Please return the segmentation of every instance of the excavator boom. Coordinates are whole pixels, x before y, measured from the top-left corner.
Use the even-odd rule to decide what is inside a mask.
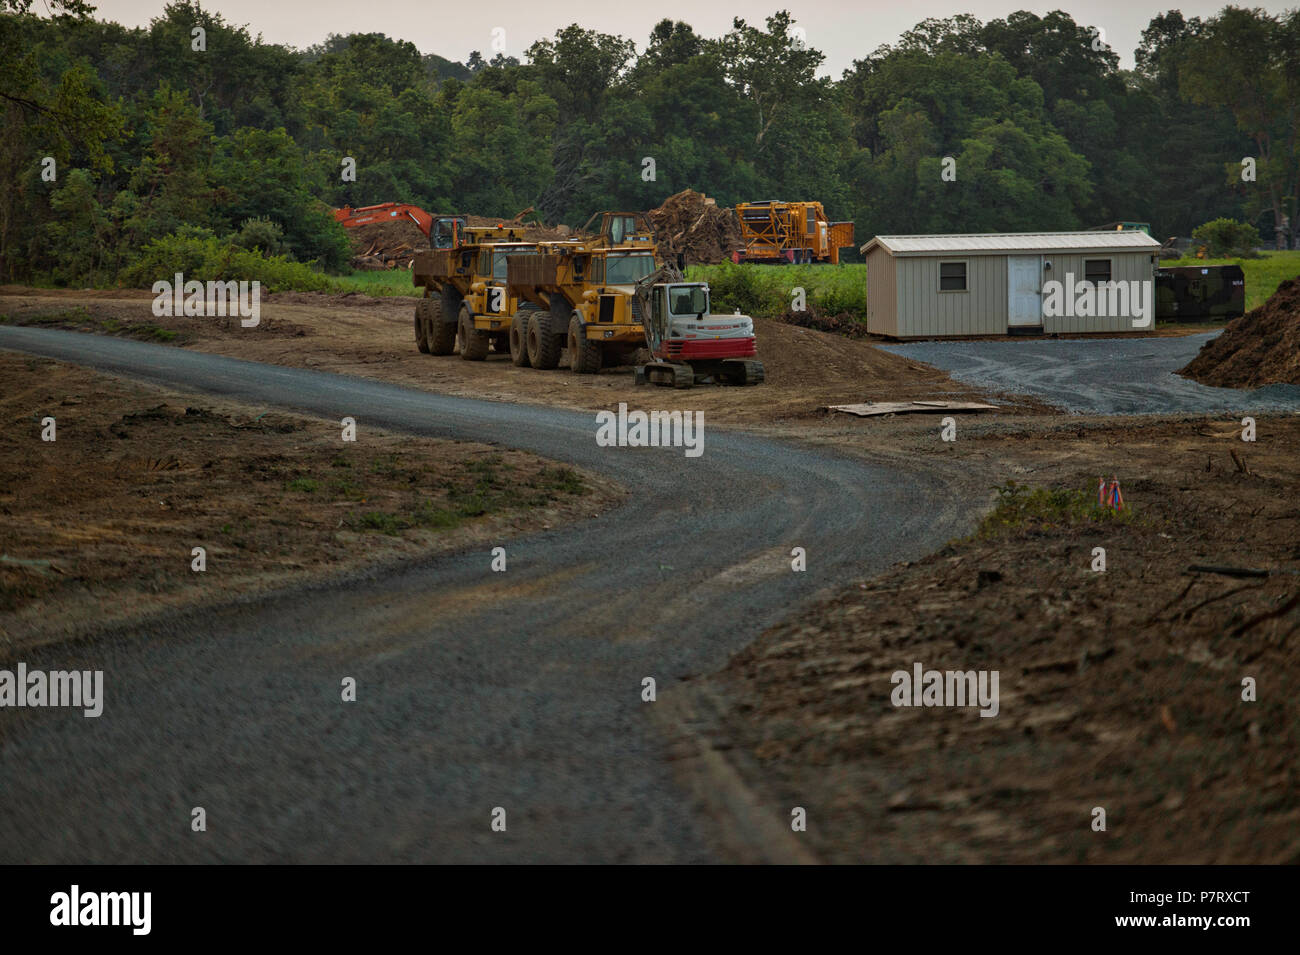
[[[405,218],[415,223],[427,237],[430,233],[434,220],[434,216],[420,208],[409,204],[388,202],[370,206],[357,208],[346,207],[334,210],[334,218],[347,228],[398,218]]]

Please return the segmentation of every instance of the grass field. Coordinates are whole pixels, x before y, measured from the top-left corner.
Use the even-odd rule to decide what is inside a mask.
[[[375,296],[419,296],[422,291],[413,285],[411,271],[404,269],[394,269],[385,271],[355,271],[349,275],[336,278],[337,282],[345,292],[358,292]]]

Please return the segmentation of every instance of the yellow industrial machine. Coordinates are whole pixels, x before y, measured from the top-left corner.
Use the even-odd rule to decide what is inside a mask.
[[[417,305],[414,322],[417,347],[422,352],[441,356],[459,352],[468,360],[482,360],[494,340],[500,352],[507,347],[508,319],[514,310],[504,291],[506,254],[535,254],[536,245],[522,242],[518,231],[510,226],[466,227],[459,230],[458,243],[450,248],[417,252],[412,265],[413,284],[424,289],[424,294]],[[513,253],[500,252],[497,247],[514,249]]]
[[[604,238],[539,243],[536,255],[509,257],[507,271],[507,295],[518,302],[508,336],[513,363],[543,369],[557,368],[562,352],[567,346],[571,371],[594,374],[603,366],[626,363],[646,339],[634,296],[637,283],[657,270],[653,246],[629,245],[606,247]]]
[[[644,215],[637,213],[599,212],[600,228],[590,232],[595,216],[577,238],[526,243],[513,228],[468,227],[459,232],[458,246],[417,253],[413,265],[413,282],[425,291],[416,311],[416,334],[419,350],[437,355],[459,354],[467,360],[485,360],[490,350],[509,353],[515,366],[554,369],[566,351],[571,371],[591,374],[605,366],[629,363],[641,348],[647,348],[652,362],[638,373],[638,380],[689,388],[697,379],[749,385],[763,381],[763,367],[756,359],[752,319],[741,315],[712,315],[707,284],[687,282],[679,271],[656,261],[654,236]]]
[[[654,230],[645,214],[638,212],[614,212],[606,211],[595,213],[579,231],[579,238],[590,236],[588,240],[594,247],[645,249],[654,250],[656,246]],[[593,230],[596,219],[600,220],[599,227]]]
[[[734,262],[779,263],[839,262],[839,249],[854,245],[854,224],[850,222],[830,222],[820,202],[787,202],[768,200],[738,204],[736,208],[745,249],[731,253]]]

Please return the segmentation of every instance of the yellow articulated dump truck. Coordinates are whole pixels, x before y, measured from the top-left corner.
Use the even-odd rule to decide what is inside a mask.
[[[492,346],[503,353],[508,346],[509,320],[515,309],[505,290],[507,256],[536,254],[536,244],[523,242],[515,228],[499,227],[468,227],[460,230],[457,244],[450,248],[423,251],[416,254],[412,265],[413,283],[425,291],[415,310],[415,334],[418,351],[435,355],[460,354],[468,360],[483,360]]]
[[[777,264],[823,262],[839,264],[839,249],[852,246],[854,241],[854,222],[830,222],[820,202],[788,202],[768,200],[738,204],[736,208],[745,249],[731,253],[733,261]]]
[[[633,296],[638,282],[657,270],[653,247],[604,247],[601,240],[591,241],[540,242],[535,256],[510,256],[507,268],[507,295],[518,303],[510,329],[510,352],[515,365],[549,370],[558,367],[562,352],[567,349],[569,368],[576,373],[595,373],[605,366],[629,363],[646,338]]]

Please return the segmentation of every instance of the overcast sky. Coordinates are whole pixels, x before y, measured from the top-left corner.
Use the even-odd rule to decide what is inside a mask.
[[[773,0],[769,3],[740,0],[707,3],[658,0],[631,3],[606,0],[493,0],[477,4],[426,0],[224,0],[202,4],[267,41],[303,47],[323,40],[329,33],[378,32],[413,42],[420,51],[462,61],[476,48],[491,58],[493,27],[505,28],[506,54],[520,57],[531,42],[575,21],[586,28],[631,38],[642,50],[653,24],[664,17],[688,22],[702,35],[714,37],[726,32],[734,15],[759,24],[773,11],[787,8],[807,33],[808,44],[826,54],[825,71],[834,77],[883,43],[891,43],[920,20],[968,12],[985,22],[1025,8],[1040,14],[1062,8],[1079,23],[1099,27],[1125,67],[1132,67],[1133,51],[1150,19],[1168,9],[1181,9],[1186,16],[1208,16],[1225,6],[1222,2],[1153,3],[1146,0],[1071,0],[1043,6],[997,0]],[[162,12],[163,0],[99,0],[98,17],[141,27]],[[1274,13],[1297,5],[1300,1],[1244,0],[1237,5],[1262,7]]]

